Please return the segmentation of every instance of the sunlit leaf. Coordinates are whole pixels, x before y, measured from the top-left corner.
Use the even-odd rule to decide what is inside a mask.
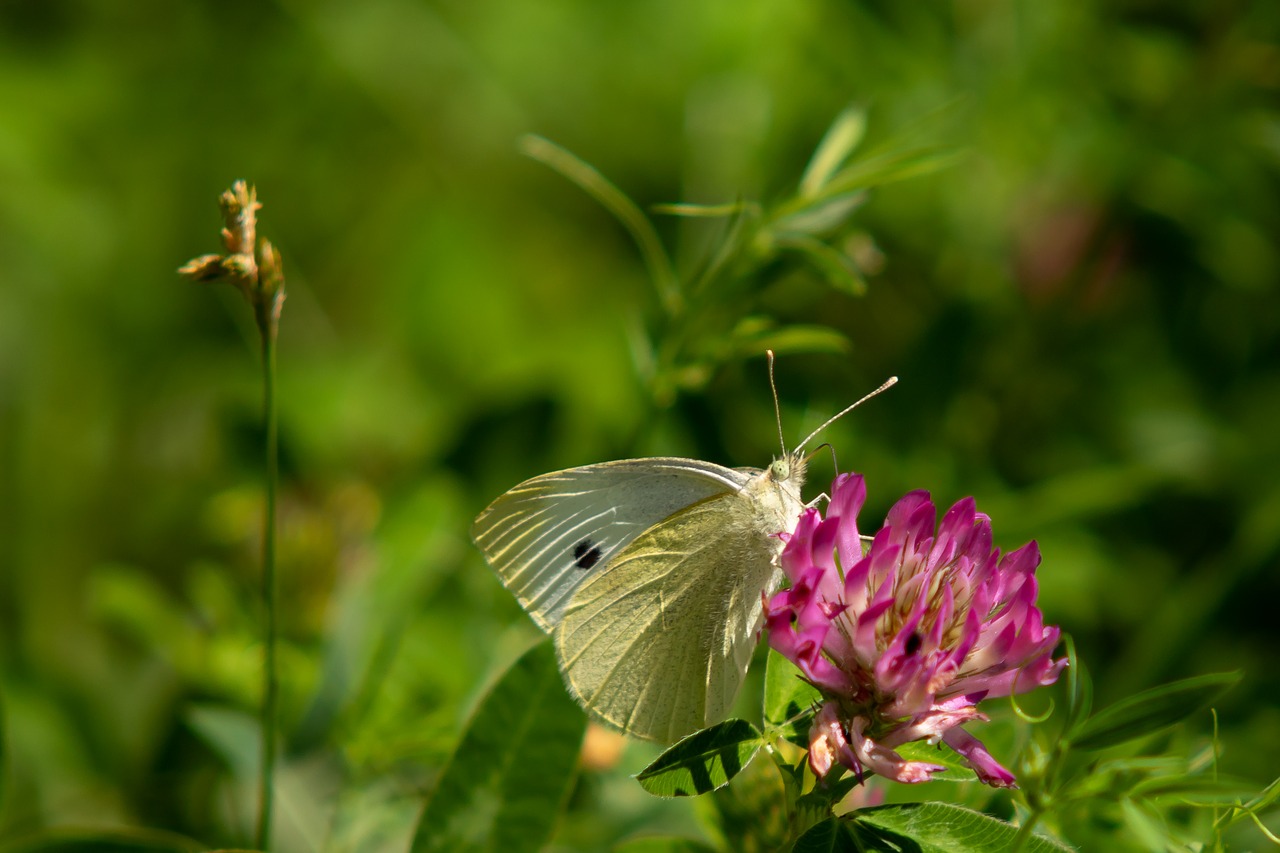
[[[739,719],[731,719],[688,736],[670,748],[636,776],[642,787],[651,794],[663,797],[693,796],[707,793],[725,784],[748,764],[763,744],[760,733],[749,722]]]
[[[785,214],[777,217],[768,225],[771,231],[778,234],[795,233],[818,236],[830,233],[846,223],[850,217],[868,198],[866,191],[859,190],[836,195],[813,202],[797,209],[787,208]]]
[[[1206,708],[1225,691],[1240,680],[1241,674],[1236,672],[1204,675],[1183,680],[1144,691],[1113,704],[1087,720],[1071,738],[1072,746],[1082,750],[1098,750],[1148,735],[1180,722]]]
[[[863,138],[866,128],[866,113],[863,108],[852,105],[843,110],[835,119],[816,149],[800,181],[799,187],[801,196],[810,197],[816,195],[856,148]]]
[[[916,803],[883,806],[860,810],[850,816],[856,823],[890,832],[914,842],[914,846],[902,848],[917,853],[1001,853],[1008,850],[1018,832],[1017,827],[976,811],[944,803]],[[1025,853],[1065,853],[1072,848],[1042,836],[1032,835],[1020,849]]]
[[[477,708],[436,785],[418,825],[412,848],[415,853],[479,848],[508,851],[531,851],[540,849],[549,837],[567,796],[586,725],[585,718],[564,689],[549,639],[530,649],[498,680]]]
[[[849,192],[854,190],[883,185],[924,175],[941,170],[958,162],[962,155],[954,150],[932,147],[907,150],[897,150],[861,159],[851,164],[832,177],[827,187],[828,192]]]
[[[722,218],[736,215],[751,210],[757,209],[757,204],[745,202],[737,202],[715,205],[703,205],[691,203],[667,203],[651,205],[651,210],[656,213],[693,218]]]

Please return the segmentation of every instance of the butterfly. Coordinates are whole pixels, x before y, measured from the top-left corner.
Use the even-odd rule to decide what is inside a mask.
[[[629,459],[568,469],[530,478],[494,500],[474,521],[471,536],[505,586],[540,627],[551,635],[566,688],[593,718],[617,730],[667,744],[723,719],[732,707],[764,623],[761,596],[774,590],[782,579],[778,558],[805,505],[801,496],[807,460],[802,447],[827,425],[895,382],[896,377],[823,424],[793,451],[785,451],[765,469],[735,468],[679,457]]]

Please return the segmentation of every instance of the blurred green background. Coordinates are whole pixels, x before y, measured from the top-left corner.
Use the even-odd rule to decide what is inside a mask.
[[[1006,549],[1038,539],[1043,610],[1077,639],[1104,703],[1172,678],[1241,667],[1248,678],[1220,707],[1225,768],[1264,781],[1280,758],[1280,663],[1275,612],[1280,546],[1280,4],[1074,0],[955,0],[951,3],[553,0],[172,3],[155,0],[9,0],[0,5],[0,683],[4,736],[0,839],[63,825],[154,826],[220,844],[247,844],[252,816],[253,711],[258,695],[257,541],[261,502],[258,355],[250,316],[236,292],[179,281],[175,267],[218,246],[216,196],[238,177],[254,182],[265,204],[259,230],[282,250],[289,284],[280,347],[285,734],[279,849],[374,849],[403,842],[482,685],[536,633],[467,541],[470,518],[503,489],[542,471],[630,455],[677,453],[737,466],[766,464],[777,444],[762,353],[718,359],[670,405],[655,400],[635,368],[636,329],[658,329],[655,293],[629,235],[590,196],[517,150],[520,134],[538,132],[591,162],[639,204],[785,199],[832,118],[852,101],[868,108],[868,144],[908,138],[961,151],[955,166],[877,190],[853,218],[869,284],[861,298],[834,289],[800,265],[766,269],[745,300],[715,310],[830,327],[851,341],[847,353],[783,354],[777,377],[790,442],[894,373],[901,385],[825,432],[843,467],[867,474],[872,518],[910,488],[929,488],[940,505],[972,493]],[[586,771],[560,843],[592,848],[640,829],[687,824],[688,806],[649,801],[621,771]],[[693,269],[713,227],[655,217],[680,269]],[[825,455],[814,464],[811,495],[833,474]]]

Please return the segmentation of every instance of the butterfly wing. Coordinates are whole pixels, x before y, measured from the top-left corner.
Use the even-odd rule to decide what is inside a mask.
[[[792,526],[800,510],[799,500],[773,490],[765,494],[749,488],[703,499],[640,534],[613,557],[607,571],[586,578],[579,586],[553,635],[562,672],[568,686],[579,702],[603,722],[637,736],[668,743],[724,718],[729,711],[746,671],[762,626],[761,592],[776,586],[780,576],[776,559],[784,543],[775,534]]]
[[[527,480],[498,498],[477,517],[472,527],[472,537],[500,578],[538,625],[549,632],[559,622],[573,593],[589,578],[614,571],[613,557],[649,529],[686,508],[712,497],[736,493],[751,479],[751,473],[694,460],[670,457],[660,457],[604,463],[550,473]]]

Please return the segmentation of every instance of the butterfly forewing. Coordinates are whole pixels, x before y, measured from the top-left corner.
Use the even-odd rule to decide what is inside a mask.
[[[471,535],[506,586],[541,627],[549,632],[560,620],[573,593],[590,577],[614,571],[613,557],[650,528],[687,507],[713,497],[736,493],[750,478],[752,472],[730,469],[709,463],[672,457],[628,460],[581,467],[539,476],[520,484],[494,501],[474,522]]]

